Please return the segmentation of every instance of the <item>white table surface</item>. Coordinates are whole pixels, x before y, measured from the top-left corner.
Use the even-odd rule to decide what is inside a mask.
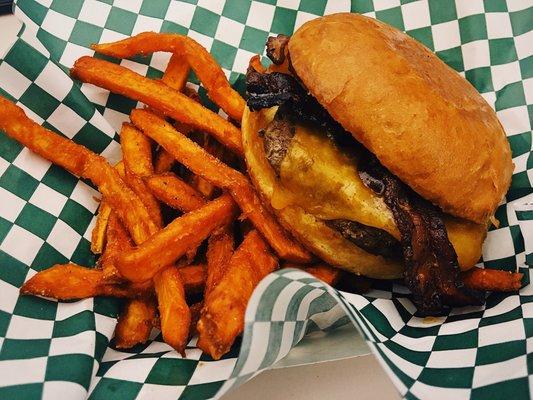
[[[351,400],[355,399],[362,400],[372,399],[397,400],[400,396],[378,363],[374,356],[368,355],[337,361],[325,362],[309,365],[272,370],[264,372],[223,398],[226,400],[273,400],[311,400],[320,399]],[[12,40],[19,28],[19,23],[14,16],[0,16],[0,56],[4,53],[5,48]]]

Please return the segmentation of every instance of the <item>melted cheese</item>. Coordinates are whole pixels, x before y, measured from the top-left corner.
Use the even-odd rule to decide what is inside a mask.
[[[342,219],[357,221],[363,224],[383,229],[399,239],[399,234],[392,215],[382,198],[378,196],[362,182],[358,174],[357,161],[354,157],[347,155],[335,145],[333,141],[323,134],[301,126],[296,126],[295,135],[280,168],[280,178],[274,190],[271,200],[272,206],[279,210],[291,205],[296,205],[308,212],[323,220]]]
[[[280,210],[293,206],[301,207],[307,212],[322,220],[347,219],[385,230],[399,240],[400,236],[391,212],[385,204],[383,199],[366,186],[359,177],[356,157],[346,155],[332,140],[320,132],[298,125],[295,131],[295,135],[280,168],[280,176],[273,188],[271,199],[273,209]],[[480,259],[482,244],[486,235],[486,226],[444,215],[449,238],[457,253],[460,266],[464,269],[472,267]]]

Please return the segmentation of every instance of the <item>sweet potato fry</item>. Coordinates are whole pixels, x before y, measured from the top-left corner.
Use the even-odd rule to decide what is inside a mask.
[[[471,269],[462,273],[462,278],[465,285],[473,289],[485,291],[496,291],[501,292],[516,291],[521,288],[521,282],[523,275],[522,273],[515,273],[501,270],[474,268]]]
[[[122,254],[117,260],[117,266],[122,276],[131,281],[138,282],[149,280],[161,269],[171,264],[185,254],[188,250],[197,246],[215,229],[227,223],[234,217],[237,210],[235,204],[229,195],[224,195],[219,198],[194,211],[190,212],[175,220],[136,248]]]
[[[159,228],[151,219],[146,208],[138,197],[122,180],[118,172],[114,169],[101,157],[61,136],[43,128],[29,119],[21,109],[0,96],[0,129],[38,154],[63,167],[76,175],[90,179],[97,185],[105,200],[117,213],[125,224],[136,243],[141,243]],[[127,296],[126,289],[116,285],[109,285],[103,281],[104,274],[102,270],[92,270],[73,265],[65,267],[50,269],[29,283],[25,289],[29,294],[32,289],[36,294],[39,289],[36,285],[42,280],[49,285],[39,288],[42,295],[54,296],[61,299],[103,295]],[[128,323],[128,330],[135,321],[139,321],[143,313],[136,313],[137,318],[129,318],[128,313],[136,308],[129,303],[123,324]],[[49,279],[59,278],[60,287],[54,286]],[[148,336],[137,336],[141,341],[146,340]],[[144,304],[144,310],[151,309],[149,304]],[[142,332],[146,329],[135,329],[136,332]],[[133,343],[130,341],[122,341],[122,343]],[[143,303],[137,300],[134,304]],[[140,293],[136,288],[136,296]]]
[[[207,260],[207,278],[205,286],[205,298],[207,298],[214,288],[220,281],[226,270],[229,262],[233,254],[234,248],[234,239],[231,224],[218,228],[209,238],[206,256]]]
[[[161,271],[154,276],[154,285],[158,303],[161,329],[164,341],[184,356],[185,356],[184,350],[188,339],[189,328],[191,319],[191,314],[188,306],[185,300],[185,290],[178,269],[173,266]]]
[[[256,230],[252,230],[246,237],[234,254],[230,261],[226,271],[219,283],[212,291],[208,298],[204,298],[204,306],[197,327],[199,334],[198,347],[210,355],[213,359],[218,359],[229,350],[235,339],[242,331],[244,327],[244,315],[248,301],[254,289],[262,278],[277,268],[278,263],[276,258],[272,255],[268,246]]]
[[[104,276],[103,270],[98,268],[89,268],[70,263],[69,264],[55,265],[45,270],[41,271],[28,280],[21,288],[21,294],[30,295],[28,294],[54,298],[60,300],[74,300],[98,296],[102,296],[123,297],[132,298],[140,296],[145,289],[145,286],[133,286],[107,281]],[[197,285],[197,281],[193,284]]]
[[[326,283],[331,286],[336,285],[343,275],[343,271],[337,268],[335,268],[326,264],[316,264],[303,269],[307,272],[312,275],[316,278]]]
[[[104,198],[118,214],[136,242],[142,234],[144,238],[150,236],[157,228],[150,220],[146,208],[135,194],[127,187],[118,174],[102,157],[95,154],[83,146],[75,144],[70,140],[40,126],[28,118],[21,108],[0,96],[0,127],[6,134],[29,148],[37,154],[66,169],[73,174],[89,179],[97,185]]]
[[[96,85],[111,91],[142,102],[155,109],[177,120],[196,127],[213,135],[222,143],[241,157],[243,153],[241,133],[239,129],[218,115],[192,100],[185,95],[171,88],[162,82],[149,79],[121,66],[102,60],[85,56],[77,60],[71,70],[71,75],[78,80]]]
[[[121,179],[125,180],[125,168],[124,161],[122,160],[115,164],[114,168],[117,172],[119,175]]]
[[[175,175],[171,173],[156,175],[146,179],[145,182],[155,196],[158,199],[171,207],[184,212],[188,212],[196,209],[206,204],[205,200],[199,193],[186,183]],[[186,255],[187,259],[192,261],[196,254],[196,249],[189,249]]]
[[[152,175],[154,172],[153,168],[151,144],[150,139],[132,125],[128,123],[123,123],[120,135],[120,139],[123,158],[125,168],[140,177],[144,177]]]
[[[124,227],[114,213],[112,213],[109,220],[109,224],[107,234],[107,243],[106,250],[98,262],[103,272],[103,279],[106,284],[118,283],[116,285],[124,284],[123,278],[119,275],[114,263],[117,256],[123,252],[132,249],[133,245]],[[178,268],[186,293],[201,293],[205,287],[206,277],[206,265],[196,264]],[[140,288],[143,286],[129,284],[134,288]],[[126,296],[114,296],[117,297],[136,297],[134,296],[124,295]],[[107,288],[104,290],[113,290]],[[113,296],[113,294],[108,295]]]
[[[131,347],[135,345],[146,341],[151,330],[146,328],[153,325],[153,317],[152,312],[155,313],[155,304],[147,296],[136,300],[130,307],[131,301],[126,304],[117,325],[119,341],[123,347]],[[123,279],[119,273],[116,264],[116,258],[123,251],[132,248],[132,243],[123,225],[118,218],[114,221],[117,223],[114,227],[109,229],[108,246],[100,262],[102,266],[104,275],[104,279],[112,281],[119,281]],[[114,169],[125,182],[129,174],[130,180],[128,187],[136,185],[134,180],[130,177],[134,174],[128,173],[127,175],[124,159],[115,165]],[[140,291],[146,292],[153,291],[153,287],[151,282],[145,282],[136,286],[141,286],[136,296],[139,296]],[[137,239],[138,243],[142,242],[148,238],[151,233],[147,231],[141,231]],[[130,329],[138,331],[137,335],[128,335],[125,329]],[[150,223],[154,225],[156,230],[160,229],[160,225],[152,219]],[[150,199],[138,199],[144,204],[150,204]],[[142,182],[143,186],[138,191],[142,196],[146,191]],[[151,219],[153,214],[149,212],[150,206],[146,208]],[[159,209],[158,203],[153,209]],[[136,285],[130,285],[134,291]],[[145,302],[144,306],[139,303]],[[126,336],[128,339],[121,340]]]
[[[132,247],[125,230],[121,225],[120,221],[112,214],[109,222],[108,233],[108,245],[104,254],[105,261],[102,262],[104,278],[107,282],[117,278],[117,274],[114,262],[118,253]],[[181,279],[186,293],[198,293],[202,291],[205,284],[205,267],[201,265],[193,265],[178,269],[179,276]],[[126,329],[140,329],[144,334],[130,338],[127,344],[123,341],[121,345],[124,347],[130,347],[135,344],[134,339],[141,343],[146,340],[145,334],[149,333],[145,326],[150,326],[151,313],[138,314],[136,318],[127,317],[133,311],[129,311],[129,304],[126,308],[124,320],[128,321],[129,327]],[[176,291],[172,297],[158,297],[159,308],[171,312],[175,312],[179,311],[173,304],[185,304],[185,294],[181,291]],[[174,278],[173,275],[163,272],[158,282],[160,287],[172,287]],[[172,340],[172,335],[167,332],[170,326],[172,329],[172,320],[161,317],[161,323],[164,328],[163,334],[165,339]],[[124,293],[126,297],[132,297],[139,296],[139,289],[144,289],[141,285],[138,290],[135,285],[129,285],[125,286]],[[116,285],[104,285],[101,289],[108,295],[114,295],[112,291],[115,291],[122,286]],[[183,314],[173,314],[173,318],[181,320],[183,318]],[[133,310],[140,308],[142,306],[134,303]],[[151,286],[148,281],[145,288],[146,290]],[[146,304],[147,307],[150,308],[154,305]],[[147,302],[143,297],[140,301]],[[147,320],[143,319],[143,315],[149,319]],[[140,328],[134,325],[140,325]]]
[[[200,176],[193,174],[190,179],[190,183],[192,187],[199,191],[206,199],[212,199],[216,195],[217,187],[211,183]],[[224,147],[219,143],[212,137],[204,133],[203,136],[202,141],[199,143],[207,152],[220,160],[224,160],[225,154]]]
[[[21,287],[21,294],[30,294],[54,298],[61,300],[79,299],[96,296],[103,281],[103,275],[101,270],[83,267],[76,264],[67,264],[63,265],[55,265],[36,274]]]
[[[139,299],[134,299],[127,304],[125,309],[119,318],[115,331],[115,346],[120,349],[125,348],[130,348],[140,343],[144,343],[148,340],[150,333],[156,322],[156,306],[155,301],[150,297]]]
[[[215,197],[216,193],[217,187],[198,175],[192,175],[190,179],[190,183],[192,187],[198,191],[203,197],[207,199],[211,199]]]
[[[149,192],[142,181],[130,172],[127,172],[124,160],[120,160],[114,167],[120,177],[126,184],[139,198],[144,205],[153,221],[158,228],[158,230],[161,226],[159,218],[160,211],[159,208],[159,204],[155,198]]]
[[[4,132],[10,137],[16,140],[37,154],[57,165],[78,176],[82,176],[85,164],[94,155],[91,151],[84,147],[39,125],[27,117],[23,110],[10,101],[0,95],[0,131]]]
[[[164,74],[162,78],[162,81],[169,86],[174,89],[180,91],[184,88],[190,71],[190,67],[187,61],[186,57],[178,53],[174,53],[171,57]]]
[[[108,203],[104,201],[101,201],[96,219],[95,225],[91,234],[91,251],[95,254],[101,254],[103,251],[106,244],[106,232],[108,225],[108,221],[112,210]]]
[[[316,278],[326,283],[331,286],[333,286],[338,283],[344,273],[341,269],[333,267],[327,264],[323,263],[305,266],[298,265],[290,263],[285,263],[283,267],[286,268],[294,268],[301,269],[308,273],[312,275]]]
[[[158,200],[146,185],[143,179],[138,176],[127,170],[125,180],[127,184],[139,198],[145,206],[152,220],[159,229],[163,226],[163,220],[160,205]]]
[[[171,170],[175,162],[175,160],[173,156],[164,149],[162,148],[158,151],[154,165],[154,170],[155,174],[161,174],[167,172]]]
[[[154,279],[154,283],[160,312],[160,324],[165,341],[182,353],[188,334],[190,316],[185,299],[185,294],[180,276],[176,271],[175,266],[159,272]],[[146,206],[153,220],[160,229],[163,225],[161,211],[158,201],[141,178],[152,175],[154,171],[152,161],[151,144],[149,139],[133,126],[129,124],[124,124],[121,133],[121,145],[123,152],[125,171],[125,179],[128,185],[136,193]],[[138,319],[137,324],[146,325],[146,321]]]
[[[131,114],[132,122],[148,136],[165,148],[181,163],[194,173],[202,177],[218,187],[228,190],[246,216],[262,234],[280,257],[291,261],[305,263],[311,260],[310,254],[298,243],[288,236],[287,232],[280,226],[273,216],[263,205],[248,180],[244,175],[221,162],[189,139],[177,131],[167,122],[155,115],[144,110],[133,110]]]
[[[151,142],[149,138],[129,123],[124,123],[121,130],[120,139],[125,170],[125,180],[129,187],[137,194],[145,206],[153,221],[158,227],[162,227],[163,223],[160,206],[157,200],[146,186],[144,182],[141,178],[152,175],[154,171],[152,161]]]
[[[189,185],[174,174],[169,172],[161,175],[154,175],[145,179],[145,181],[148,187],[155,196],[158,199],[171,207],[184,212],[188,212],[196,209],[206,204],[206,201],[202,195]]]
[[[199,321],[201,313],[201,309],[203,308],[203,301],[202,301],[195,303],[190,306],[191,318],[191,320],[189,332],[189,336],[190,338],[196,335],[197,335],[197,329],[196,329],[198,321]]]
[[[195,265],[187,265],[187,266],[178,268],[179,273],[184,287],[187,294],[196,294],[200,293],[204,290],[206,282],[206,267],[200,263]]]
[[[122,279],[115,265],[116,258],[121,252],[132,248],[133,244],[129,235],[117,216],[115,212],[111,212],[109,219],[106,235],[106,240],[107,244],[104,252],[99,260],[99,265],[103,271],[104,279],[108,282],[121,281]]]
[[[105,201],[109,203],[118,215],[128,230],[135,243],[141,243],[159,229],[153,221],[146,207],[139,198],[124,182],[120,177],[117,171],[113,168],[100,156],[91,157],[91,162],[86,164],[82,175],[95,183],[102,194]]]
[[[147,32],[113,43],[91,45],[92,49],[99,53],[118,58],[125,58],[140,54],[148,54],[158,51],[170,52],[184,57],[206,89],[210,98],[226,112],[229,116],[238,121],[242,119],[245,104],[244,100],[230,85],[220,66],[206,49],[191,38],[186,36],[168,33]]]

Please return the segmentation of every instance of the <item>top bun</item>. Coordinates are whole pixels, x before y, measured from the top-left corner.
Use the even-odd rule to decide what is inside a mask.
[[[513,169],[509,144],[501,125],[492,109],[470,84],[420,43],[394,28],[379,21],[356,14],[340,13],[308,21],[289,40],[289,52],[293,68],[309,91],[336,120],[360,142],[376,155],[382,164],[419,194],[450,214],[480,223],[484,222],[492,215],[508,189]]]

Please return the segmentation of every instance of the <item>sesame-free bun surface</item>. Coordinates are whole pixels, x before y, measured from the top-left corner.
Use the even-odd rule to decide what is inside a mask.
[[[482,223],[492,214],[508,189],[513,169],[510,148],[501,125],[492,109],[470,84],[420,43],[394,28],[378,21],[357,14],[341,13],[318,18],[308,22],[295,32],[289,42],[290,59],[295,72],[310,92],[342,126],[379,158],[382,164],[418,193],[452,215]]]

